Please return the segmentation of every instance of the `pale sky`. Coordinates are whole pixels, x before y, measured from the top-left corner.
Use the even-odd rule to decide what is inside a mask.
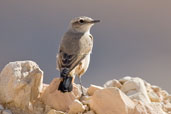
[[[56,69],[56,55],[60,39],[66,30],[70,20],[75,17],[80,16],[88,16],[102,21],[92,28],[91,32],[94,37],[94,45],[90,66],[86,74],[82,77],[83,85],[87,87],[91,84],[102,85],[107,81],[113,79],[119,79],[125,76],[141,77],[152,84],[157,85],[170,92],[171,92],[171,24],[171,0],[107,0],[104,1],[94,0],[18,0],[0,0],[0,71],[9,61],[28,60],[32,60],[36,62],[44,72],[44,82],[49,83],[55,77],[59,77],[59,73]]]

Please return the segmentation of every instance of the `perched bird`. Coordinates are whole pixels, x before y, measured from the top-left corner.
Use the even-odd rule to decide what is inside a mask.
[[[76,75],[77,76],[78,76],[81,87],[82,93],[83,95],[83,90],[81,82],[81,76],[85,73],[88,68],[90,60],[90,55],[92,51],[93,45],[93,37],[90,33],[90,30],[93,25],[98,22],[100,22],[100,20],[95,20],[91,18],[84,16],[80,16],[82,17],[77,17],[72,20],[71,21],[68,30],[64,35],[61,41],[59,51],[57,55],[57,68],[60,72],[60,75],[61,81],[59,85],[58,90],[59,90],[64,93],[67,92],[71,92],[73,88],[73,83]]]

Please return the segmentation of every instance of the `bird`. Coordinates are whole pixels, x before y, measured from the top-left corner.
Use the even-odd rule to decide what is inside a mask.
[[[57,68],[60,72],[60,83],[58,87],[58,90],[64,93],[67,92],[71,92],[73,89],[73,84],[76,76],[77,78],[78,76],[80,86],[81,86],[82,95],[84,95],[83,90],[81,79],[81,77],[87,70],[89,66],[90,58],[90,54],[92,53],[93,45],[93,37],[90,33],[90,30],[92,26],[96,23],[100,22],[100,20],[96,20],[89,17],[84,16],[80,16],[73,19],[70,22],[67,32],[65,32],[63,37],[62,37],[57,55]]]

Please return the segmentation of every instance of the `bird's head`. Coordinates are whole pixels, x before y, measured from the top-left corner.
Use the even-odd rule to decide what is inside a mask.
[[[89,17],[83,16],[80,17],[77,17],[72,20],[71,19],[70,25],[70,29],[71,29],[76,32],[83,32],[81,33],[89,32],[91,27],[96,23],[101,21],[99,20],[95,20]]]

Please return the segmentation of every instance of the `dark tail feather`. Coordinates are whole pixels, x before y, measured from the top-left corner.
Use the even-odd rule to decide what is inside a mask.
[[[67,92],[71,92],[73,88],[72,81],[72,77],[65,76],[67,77],[62,77],[63,79],[60,83],[58,89],[59,90],[64,93]]]

